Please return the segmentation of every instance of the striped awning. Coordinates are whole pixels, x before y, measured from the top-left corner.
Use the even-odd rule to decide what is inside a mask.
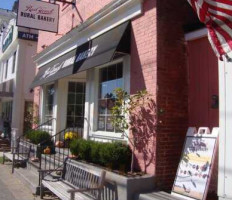
[[[201,22],[203,22],[206,26],[208,30],[208,37],[213,49],[218,57],[219,57],[221,60],[223,55],[227,57],[228,57],[228,53],[232,52],[232,1],[230,0],[187,0],[196,12]]]

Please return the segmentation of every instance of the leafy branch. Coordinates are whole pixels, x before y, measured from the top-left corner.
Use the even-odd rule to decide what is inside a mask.
[[[133,119],[135,119],[135,115],[137,120],[143,121],[142,117],[139,113],[142,109],[143,108],[147,106],[151,103],[151,95],[145,90],[138,91],[137,93],[133,95],[129,95],[127,92],[120,88],[116,88],[114,92],[116,96],[115,104],[111,111],[112,115],[112,122],[115,127],[121,131],[124,137],[128,138],[128,140],[132,147],[131,169],[131,173],[135,172],[134,171],[134,156],[136,148],[136,147],[143,138],[148,136],[140,134],[138,128]]]

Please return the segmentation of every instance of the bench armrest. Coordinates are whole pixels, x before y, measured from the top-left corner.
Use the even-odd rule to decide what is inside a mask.
[[[83,192],[85,192],[95,190],[100,190],[104,188],[102,187],[97,187],[95,188],[88,188],[74,189],[70,189],[66,191],[69,193]]]

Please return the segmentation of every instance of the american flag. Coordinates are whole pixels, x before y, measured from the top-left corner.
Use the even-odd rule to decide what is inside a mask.
[[[221,60],[223,55],[227,57],[228,53],[232,52],[232,0],[187,0],[196,12],[201,22],[203,22],[206,26],[208,30],[208,37],[211,44],[217,56],[218,56]]]

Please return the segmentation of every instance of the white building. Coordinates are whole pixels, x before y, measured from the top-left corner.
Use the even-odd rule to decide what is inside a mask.
[[[10,11],[6,10],[0,9],[0,30],[1,34],[0,39],[0,110],[1,118],[6,119],[11,123],[11,127],[18,129],[20,135],[22,134],[24,123],[24,112],[27,107],[32,105],[33,99],[33,94],[30,93],[29,85],[33,79],[35,72],[35,64],[33,63],[32,56],[36,54],[37,44],[37,31],[32,31],[28,29],[24,28],[18,28],[16,25],[16,14]]]

